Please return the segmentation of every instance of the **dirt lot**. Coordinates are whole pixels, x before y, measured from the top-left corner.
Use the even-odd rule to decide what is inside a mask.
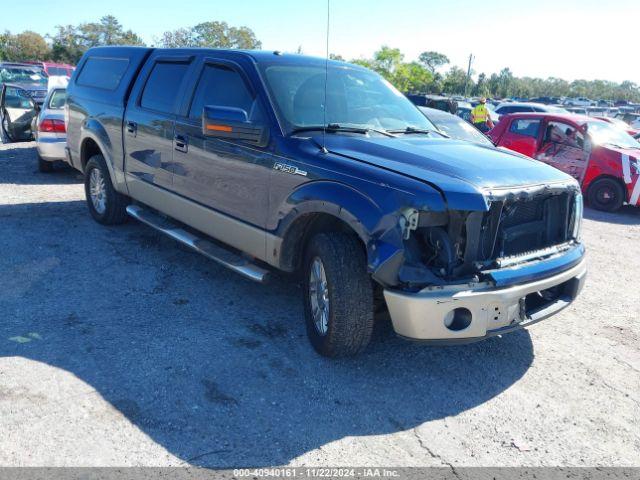
[[[583,234],[589,249],[590,274],[584,294],[571,309],[528,330],[469,346],[436,348],[406,343],[388,333],[380,335],[365,354],[353,360],[331,361],[318,357],[306,342],[298,284],[292,279],[280,276],[269,286],[256,285],[188,251],[135,222],[109,229],[92,222],[86,210],[80,176],[68,169],[46,174],[37,173],[33,144],[0,145],[0,452],[1,466],[159,466],[188,464],[223,467],[284,465],[460,466],[495,465],[640,466],[640,210],[628,209],[611,216],[587,210]]]

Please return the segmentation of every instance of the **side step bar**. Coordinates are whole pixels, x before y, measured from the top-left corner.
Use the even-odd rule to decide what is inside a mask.
[[[143,208],[138,205],[130,205],[125,209],[129,215],[139,221],[153,228],[210,259],[251,280],[261,283],[265,283],[269,275],[269,271],[254,264],[240,255],[237,254],[203,238],[197,236],[179,227],[168,219]]]

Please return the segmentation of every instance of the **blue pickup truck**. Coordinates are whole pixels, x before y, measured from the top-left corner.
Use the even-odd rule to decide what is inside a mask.
[[[564,173],[521,155],[446,137],[406,98],[376,73],[356,65],[278,52],[105,47],[88,50],[70,81],[65,114],[68,134],[67,161],[84,174],[88,210],[95,220],[103,224],[119,224],[131,216],[252,280],[266,281],[273,269],[300,274],[308,336],[314,348],[323,356],[342,356],[360,353],[370,341],[377,310],[388,309],[396,333],[405,338],[436,343],[461,343],[475,341],[530,325],[563,309],[576,298],[585,280],[584,247],[580,240],[582,200],[578,184]]]

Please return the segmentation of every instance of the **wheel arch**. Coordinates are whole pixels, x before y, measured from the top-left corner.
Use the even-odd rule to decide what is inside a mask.
[[[350,186],[335,182],[322,181],[308,184],[292,193],[282,211],[288,211],[279,224],[277,235],[281,240],[279,267],[286,271],[295,271],[299,266],[309,239],[316,233],[323,231],[341,231],[350,233],[358,238],[365,251],[369,271],[373,273],[392,257],[403,251],[404,247],[399,226],[400,211],[393,209],[388,214],[375,202]]]

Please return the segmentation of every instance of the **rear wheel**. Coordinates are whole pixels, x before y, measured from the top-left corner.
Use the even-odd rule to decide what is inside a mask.
[[[311,343],[317,352],[324,356],[331,357],[351,356],[359,353],[365,349],[371,338],[374,322],[374,313],[373,288],[366,266],[366,256],[357,239],[351,235],[339,232],[317,234],[310,240],[304,259],[304,302],[307,333]]]
[[[594,181],[589,187],[587,194],[588,201],[591,206],[598,210],[611,212],[619,210],[624,203],[625,197],[624,188],[616,180],[609,178],[601,178]]]
[[[47,161],[43,159],[38,154],[38,168],[39,172],[44,173],[49,173],[53,171],[54,167],[53,163]]]
[[[86,198],[89,210],[92,216],[97,222],[107,225],[119,224],[124,223],[127,219],[126,207],[128,204],[128,197],[119,193],[114,189],[106,163],[102,155],[94,155],[88,162],[85,169],[85,190]]]

